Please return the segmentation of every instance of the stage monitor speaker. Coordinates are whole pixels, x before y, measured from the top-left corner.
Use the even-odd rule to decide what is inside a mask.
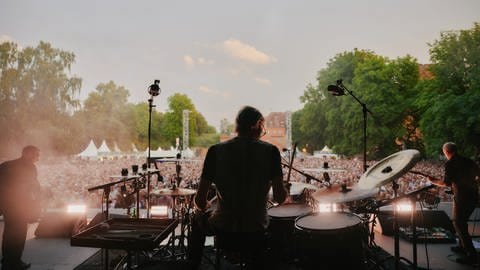
[[[45,213],[41,219],[35,231],[35,236],[39,238],[68,238],[84,229],[87,223],[85,214],[69,213]]]
[[[423,216],[421,210],[417,210],[415,214],[415,222],[417,227],[431,228],[434,227],[440,227],[453,233],[455,232],[453,225],[447,214],[443,211],[431,210],[427,210],[423,211]],[[394,235],[393,226],[394,217],[392,209],[391,211],[381,211],[378,213],[377,220],[376,230],[380,231],[384,235]],[[411,214],[404,212],[399,212],[397,216],[398,223],[399,227],[407,227],[411,225]]]

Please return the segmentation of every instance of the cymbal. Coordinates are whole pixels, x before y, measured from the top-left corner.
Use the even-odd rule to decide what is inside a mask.
[[[196,190],[193,189],[179,188],[174,189],[164,188],[165,189],[153,190],[151,193],[155,195],[174,196],[172,197],[179,196],[188,196],[192,195],[196,193]]]
[[[412,149],[408,150],[404,150],[393,154],[383,159],[372,166],[362,175],[358,183],[361,188],[367,189],[382,186],[400,177],[407,172],[419,161],[420,157],[420,152],[417,150]]]
[[[309,184],[300,182],[288,182],[291,184],[290,189],[290,195],[295,195],[293,196],[300,195],[301,195],[304,189],[315,190],[316,190],[319,188],[314,185]],[[269,195],[272,195],[273,193],[272,187],[271,189],[270,187]]]
[[[351,186],[343,186],[339,184],[328,187],[323,188],[318,190],[311,195],[317,202],[328,203],[342,203],[360,200],[370,197],[374,196],[379,190],[374,188],[373,189],[361,188],[358,183]]]
[[[303,168],[300,170],[311,172],[317,172],[321,173],[326,172],[346,172],[347,170],[339,168]]]

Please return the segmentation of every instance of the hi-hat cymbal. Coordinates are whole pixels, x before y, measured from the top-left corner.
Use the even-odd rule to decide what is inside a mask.
[[[395,180],[400,177],[407,172],[417,163],[420,158],[420,152],[417,150],[412,149],[408,150],[404,150],[393,154],[383,159],[372,166],[362,175],[358,183],[359,187],[366,189],[383,186],[391,181]]]
[[[295,195],[300,195],[303,193],[304,189],[315,190],[316,190],[319,188],[315,186],[310,184],[299,182],[288,182],[291,184],[290,189],[290,195],[297,196]],[[273,193],[273,191],[271,187],[269,193],[271,196]]]
[[[378,191],[378,189],[371,189],[361,188],[358,183],[351,186],[343,186],[339,184],[328,187],[323,188],[318,190],[311,195],[316,201],[324,203],[342,203],[355,201],[365,199],[374,196]]]

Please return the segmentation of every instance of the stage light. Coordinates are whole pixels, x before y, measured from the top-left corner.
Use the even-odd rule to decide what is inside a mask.
[[[396,205],[396,210],[399,212],[411,212],[413,208],[411,203],[409,202],[401,202]]]
[[[326,213],[335,212],[337,211],[337,207],[335,203],[319,203],[318,206],[318,211],[321,213]]]
[[[156,205],[151,207],[150,210],[151,217],[168,217],[168,206],[166,205]]]
[[[67,205],[67,213],[74,214],[85,214],[86,212],[86,205],[84,204],[69,204],[71,205]]]

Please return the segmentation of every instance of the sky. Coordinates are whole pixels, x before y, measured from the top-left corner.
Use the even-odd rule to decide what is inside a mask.
[[[303,108],[300,99],[308,84],[316,85],[316,75],[336,54],[356,48],[369,50],[392,59],[409,55],[417,58],[419,63],[429,63],[429,44],[439,38],[442,31],[458,30],[472,28],[474,22],[480,22],[480,0],[359,0],[313,1],[289,0],[231,1],[211,0],[197,1],[125,0],[79,1],[57,0],[0,0],[0,41],[14,41],[22,47],[37,46],[40,41],[50,42],[52,47],[75,53],[76,61],[71,70],[71,74],[82,78],[82,89],[78,98],[85,100],[98,84],[113,80],[117,85],[126,87],[130,93],[129,101],[135,103],[148,101],[147,87],[156,79],[160,80],[161,94],[154,99],[157,111],[165,112],[168,108],[167,98],[176,93],[186,94],[210,124],[218,128],[223,117],[233,122],[236,114],[243,105],[255,106],[265,115],[271,112],[294,111]]]

